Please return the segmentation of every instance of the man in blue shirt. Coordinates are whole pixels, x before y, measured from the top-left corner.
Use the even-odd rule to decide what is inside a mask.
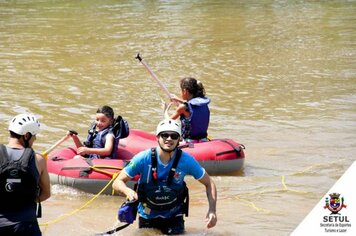
[[[158,145],[157,147],[143,151],[134,156],[130,162],[119,175],[113,184],[113,188],[124,194],[130,201],[139,200],[140,203],[138,207],[139,219],[139,228],[156,228],[161,230],[163,234],[183,234],[185,229],[183,215],[188,213],[187,198],[187,189],[184,180],[185,175],[191,175],[205,186],[209,205],[208,212],[206,218],[208,228],[214,227],[217,223],[216,208],[217,195],[216,186],[208,174],[192,156],[178,149],[179,142],[181,137],[181,125],[175,120],[168,119],[160,122],[157,127],[156,134]],[[125,183],[138,174],[140,175],[137,192],[127,186]]]

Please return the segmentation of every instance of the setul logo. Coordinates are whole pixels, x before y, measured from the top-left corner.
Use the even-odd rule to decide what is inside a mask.
[[[325,232],[346,233],[349,227],[350,229],[351,225],[351,222],[347,215],[342,215],[339,213],[342,209],[347,207],[344,203],[344,197],[340,198],[340,194],[338,193],[332,193],[328,195],[330,196],[325,198],[325,204],[324,209],[328,209],[331,213],[330,214],[323,217],[323,220],[321,224],[320,222],[320,227],[324,227]]]
[[[329,209],[331,212],[331,214],[338,214],[338,213],[342,208],[346,208],[346,205],[344,205],[344,199],[345,198],[341,197],[341,203],[340,200],[340,194],[338,193],[331,193],[333,194],[329,194],[330,198],[330,201],[326,196],[324,209]]]
[[[356,189],[354,186],[354,181],[356,178],[356,159],[347,170],[333,186],[320,200],[312,210],[291,234],[293,236],[317,235],[332,236],[336,236],[356,235],[356,209],[355,211],[356,203]]]

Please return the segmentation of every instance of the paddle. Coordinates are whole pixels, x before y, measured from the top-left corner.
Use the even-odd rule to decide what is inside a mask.
[[[66,135],[63,137],[47,150],[46,151],[42,153],[42,155],[47,161],[48,157],[48,154],[52,151],[58,146],[65,142],[65,141],[70,137]],[[73,130],[69,130],[70,133],[73,134],[78,135],[78,133],[77,132]]]
[[[150,67],[145,63],[139,54],[139,52],[135,58],[136,59],[137,59],[141,62],[151,75],[158,84],[162,90],[163,90],[170,100],[172,99],[172,95],[171,94],[166,87],[157,77]]]
[[[166,119],[170,119],[170,116],[168,112],[173,103],[174,102],[170,102],[168,105],[164,104],[165,105],[164,108],[164,118]]]

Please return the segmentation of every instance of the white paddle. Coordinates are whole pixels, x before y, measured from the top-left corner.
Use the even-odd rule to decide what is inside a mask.
[[[140,53],[138,53],[135,58],[136,59],[137,59],[141,62],[151,75],[168,97],[170,101],[172,99],[172,95],[171,94],[168,90],[166,86],[160,81],[152,70],[143,60],[139,54]]]

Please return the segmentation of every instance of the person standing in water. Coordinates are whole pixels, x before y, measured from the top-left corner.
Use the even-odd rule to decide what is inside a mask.
[[[48,172],[46,159],[42,156],[34,151],[32,147],[40,130],[40,123],[34,115],[30,114],[21,114],[14,117],[10,122],[9,128],[10,136],[9,141],[7,145],[0,145],[0,194],[1,198],[0,205],[0,235],[19,236],[27,235],[30,236],[38,236],[42,235],[36,218],[41,216],[41,207],[40,203],[46,200],[51,196],[50,181]]]
[[[157,125],[156,133],[157,147],[151,148],[143,151],[135,155],[130,162],[120,173],[113,184],[113,189],[121,192],[131,201],[138,200],[139,228],[153,228],[160,229],[163,234],[181,234],[185,232],[184,219],[183,215],[188,215],[189,200],[188,189],[184,180],[186,176],[191,175],[203,185],[204,184],[209,207],[206,216],[206,227],[211,228],[215,226],[217,222],[216,208],[217,198],[217,192],[215,184],[209,175],[194,157],[178,148],[182,130],[179,122],[175,120],[165,119]],[[138,182],[137,192],[127,186],[125,183],[138,174],[141,176]]]

